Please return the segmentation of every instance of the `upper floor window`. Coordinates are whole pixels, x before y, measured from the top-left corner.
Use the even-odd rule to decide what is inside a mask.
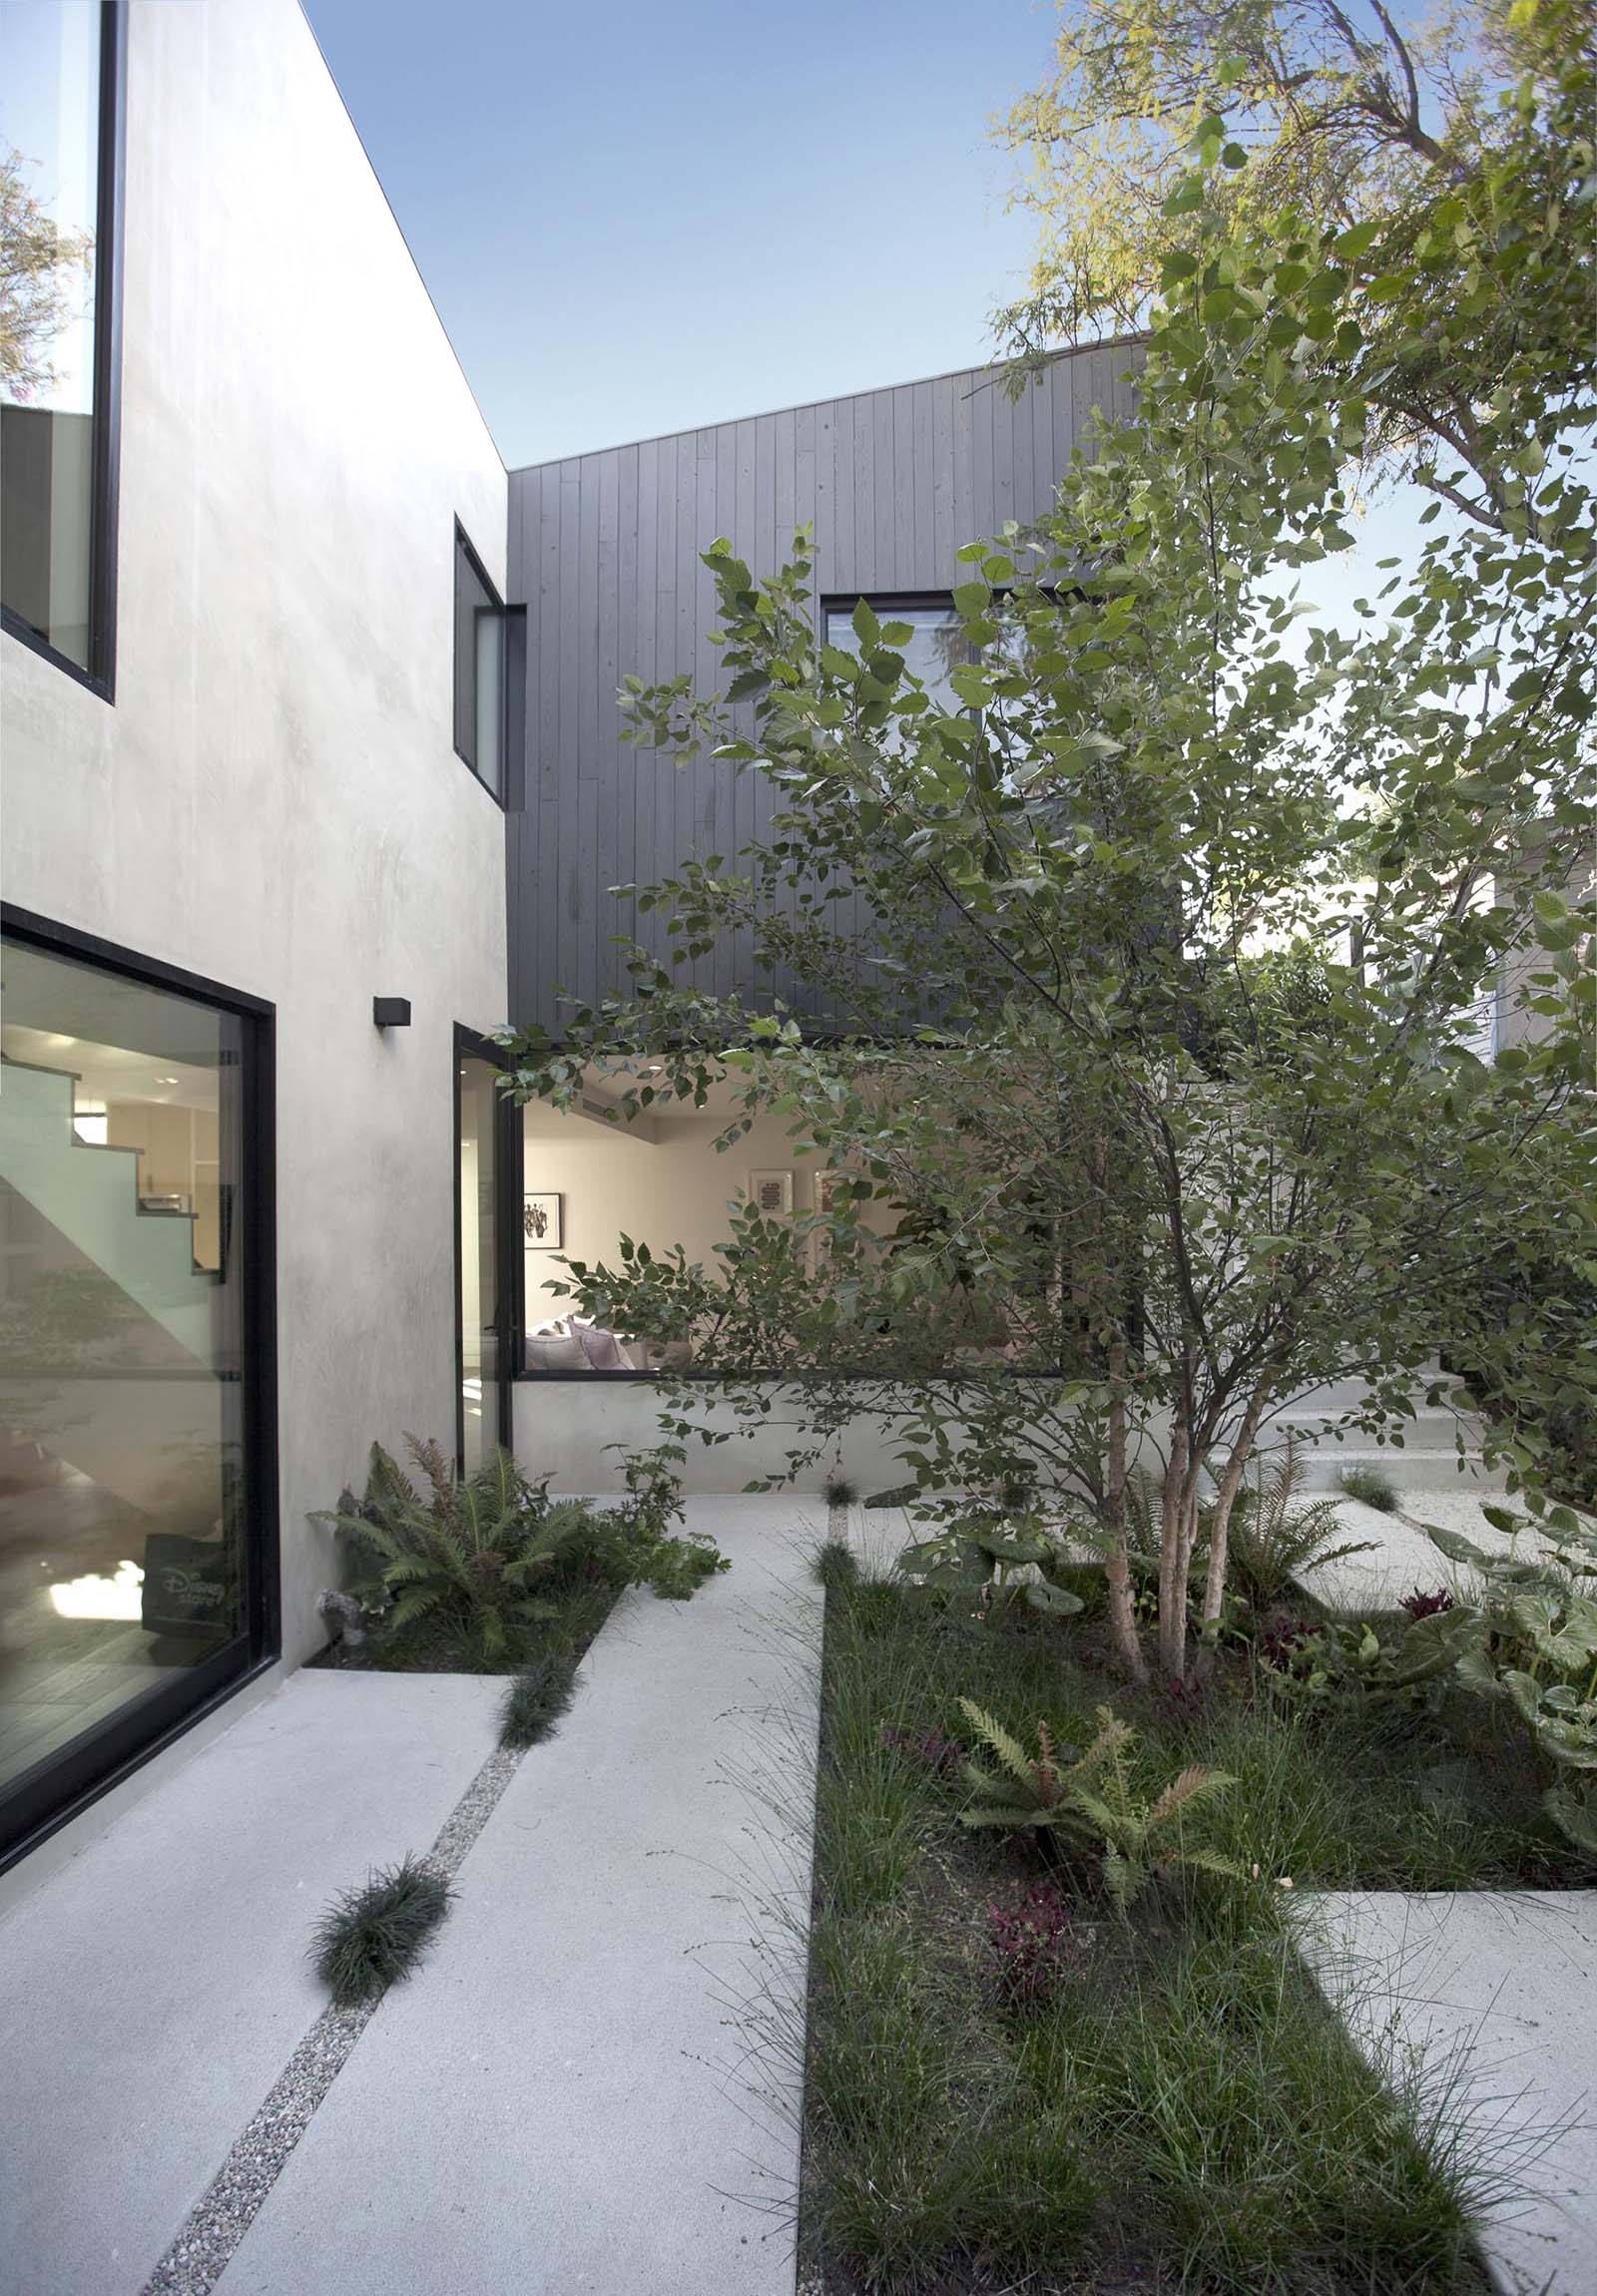
[[[4,0],[4,75],[0,83],[0,602],[6,629],[109,693],[114,650],[117,288],[116,228],[121,10],[108,0]]]
[[[865,601],[881,623],[907,627],[912,635],[891,649],[902,656],[907,670],[921,680],[933,703],[946,710],[962,706],[949,682],[951,672],[974,659],[950,595],[922,594],[908,597],[869,595]],[[823,607],[823,641],[856,656],[860,645],[853,618],[857,597],[827,600]]]
[[[457,751],[495,797],[504,802],[506,733],[506,613],[472,546],[456,524],[454,608],[454,743]]]

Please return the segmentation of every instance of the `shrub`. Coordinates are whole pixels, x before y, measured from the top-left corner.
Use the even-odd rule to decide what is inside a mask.
[[[1140,1799],[1133,1790],[1127,1761],[1138,1734],[1106,1705],[1097,1707],[1098,1734],[1085,1753],[1065,1766],[1054,1749],[1045,1723],[1038,1723],[1039,1755],[1034,1758],[1008,1730],[966,1698],[960,1707],[999,1764],[995,1771],[970,1762],[963,1772],[974,1799],[959,1815],[966,1826],[1028,1829],[1052,1836],[1065,1845],[1095,1848],[1100,1854],[1105,1888],[1123,1916],[1156,1876],[1179,1869],[1199,1869],[1238,1880],[1239,1868],[1202,1847],[1189,1846],[1183,1838],[1184,1820],[1202,1802],[1222,1792],[1232,1781],[1226,1774],[1190,1765],[1150,1800]]]
[[[1017,1599],[1038,1612],[1054,1616],[1080,1613],[1085,1607],[1081,1596],[1044,1575],[1044,1568],[1063,1561],[1063,1548],[1031,1517],[1014,1520],[958,1502],[958,1510],[935,1536],[904,1548],[898,1560],[899,1571],[923,1587],[972,1601],[989,1618],[1001,1615]]]
[[[815,1578],[826,1592],[847,1592],[858,1585],[860,1573],[857,1559],[849,1547],[839,1540],[827,1538],[817,1549],[813,1566]]]
[[[506,1748],[524,1749],[550,1736],[571,1705],[575,1682],[575,1668],[566,1654],[547,1650],[536,1654],[510,1681],[501,1707],[500,1744]]]
[[[1291,1696],[1328,1704],[1351,1702],[1368,1707],[1429,1698],[1466,1649],[1470,1628],[1466,1615],[1452,1608],[1433,1608],[1411,1622],[1400,1637],[1385,1636],[1367,1621],[1329,1620],[1312,1631],[1295,1630],[1274,1657],[1262,1646],[1261,1657],[1268,1671]]]
[[[855,1504],[858,1498],[857,1487],[848,1479],[837,1473],[833,1473],[827,1476],[822,1488],[824,1498],[828,1508],[845,1508]]]
[[[373,1872],[365,1884],[336,1898],[318,1923],[311,1945],[312,1965],[338,2008],[350,2008],[379,1998],[387,1987],[408,1975],[421,1960],[449,1909],[453,1894],[445,1880],[419,1859],[407,1856],[392,1868]]]
[[[531,1629],[556,1617],[579,1594],[646,1583],[664,1600],[687,1600],[710,1575],[731,1567],[709,1539],[672,1535],[669,1524],[681,1510],[679,1451],[669,1446],[625,1456],[626,1498],[616,1508],[549,1496],[546,1478],[534,1481],[502,1449],[474,1476],[459,1478],[437,1443],[405,1438],[423,1487],[418,1489],[379,1444],[373,1444],[365,1494],[359,1501],[346,1489],[335,1509],[313,1516],[343,1538],[369,1576],[359,1590],[389,1640],[423,1628],[431,1653],[440,1642],[470,1662],[500,1668],[525,1653]]]
[[[681,1444],[663,1444],[638,1452],[622,1450],[622,1464],[627,1496],[619,1510],[610,1511],[609,1520],[620,1541],[610,1549],[610,1572],[614,1585],[647,1584],[661,1600],[686,1601],[711,1577],[732,1568],[709,1537],[673,1533],[670,1526],[683,1515],[681,1466],[685,1456]]]
[[[1391,1514],[1397,1511],[1397,1491],[1391,1480],[1378,1469],[1368,1465],[1353,1464],[1340,1468],[1338,1478],[1340,1490],[1346,1497],[1382,1513]]]
[[[592,1512],[578,1501],[551,1502],[544,1485],[530,1482],[502,1449],[475,1476],[459,1479],[438,1444],[408,1436],[406,1446],[426,1488],[419,1491],[380,1444],[373,1443],[365,1494],[358,1502],[346,1489],[336,1509],[311,1518],[329,1525],[377,1575],[370,1592],[385,1612],[384,1629],[391,1634],[421,1622],[454,1633],[488,1660],[507,1654],[515,1631],[553,1613],[545,1592],[556,1566],[592,1537]]]
[[[1556,1777],[1542,1805],[1577,1850],[1589,1847],[1583,1836],[1592,1808],[1588,1774],[1597,1770],[1597,1599],[1581,1591],[1580,1582],[1597,1576],[1597,1531],[1561,1506],[1548,1512],[1543,1529],[1551,1550],[1533,1557],[1487,1555],[1458,1533],[1426,1525],[1427,1534],[1445,1557],[1478,1575],[1479,1600],[1455,1606],[1446,1617],[1457,1633],[1456,1676],[1465,1688],[1510,1705],[1526,1725],[1538,1760]],[[1525,1529],[1524,1521],[1502,1507],[1485,1505],[1481,1513],[1494,1527],[1513,1535]],[[1585,1797],[1583,1802],[1565,1782],[1572,1777]]]
[[[1370,1543],[1341,1540],[1335,1500],[1301,1501],[1305,1471],[1291,1439],[1273,1465],[1239,1490],[1230,1519],[1228,1548],[1230,1589],[1257,1614],[1279,1602],[1307,1571],[1370,1550]]]
[[[1454,1607],[1454,1597],[1448,1589],[1442,1587],[1428,1593],[1416,1587],[1407,1597],[1403,1598],[1399,1607],[1410,1619],[1417,1622],[1420,1618],[1445,1612]]]

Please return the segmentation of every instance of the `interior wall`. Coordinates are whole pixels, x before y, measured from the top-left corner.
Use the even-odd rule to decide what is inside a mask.
[[[527,1249],[524,1255],[526,1318],[529,1330],[569,1306],[548,1288],[564,1276],[560,1258],[616,1262],[622,1232],[660,1251],[680,1242],[690,1259],[713,1264],[715,1245],[730,1234],[729,1202],[748,1183],[751,1169],[792,1171],[795,1212],[812,1210],[816,1156],[798,1157],[786,1118],[763,1115],[740,1142],[720,1154],[714,1145],[727,1120],[713,1116],[661,1119],[654,1143],[588,1118],[560,1115],[535,1105],[525,1111],[525,1191],[558,1192],[562,1197],[562,1249]],[[886,1225],[885,1208],[868,1204],[861,1213],[867,1224]]]

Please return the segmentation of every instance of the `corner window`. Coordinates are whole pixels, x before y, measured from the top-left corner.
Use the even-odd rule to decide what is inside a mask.
[[[0,605],[7,630],[109,692],[114,643],[117,269],[115,241],[121,10],[100,0],[5,0],[5,75],[0,90]]]
[[[503,803],[506,717],[505,610],[464,532],[456,526],[454,610],[454,743],[456,750],[493,795]]]

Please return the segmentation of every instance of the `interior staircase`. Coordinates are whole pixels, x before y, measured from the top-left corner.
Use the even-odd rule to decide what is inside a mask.
[[[207,1536],[222,1512],[222,1452],[235,1430],[238,1393],[222,1373],[219,1276],[195,1261],[195,1216],[139,1201],[139,1150],[84,1143],[73,1126],[75,1078],[70,1072],[0,1059],[0,1230],[5,1279],[0,1295],[0,1426],[10,1434],[12,1463],[56,1461],[84,1482],[124,1502],[153,1526]],[[137,1544],[118,1549],[139,1559]]]
[[[68,1239],[77,1252],[103,1271],[135,1306],[160,1325],[203,1366],[212,1364],[217,1275],[195,1261],[195,1213],[146,1206],[139,1196],[139,1149],[84,1143],[73,1126],[75,1078],[72,1073],[0,1059],[0,1177]]]

